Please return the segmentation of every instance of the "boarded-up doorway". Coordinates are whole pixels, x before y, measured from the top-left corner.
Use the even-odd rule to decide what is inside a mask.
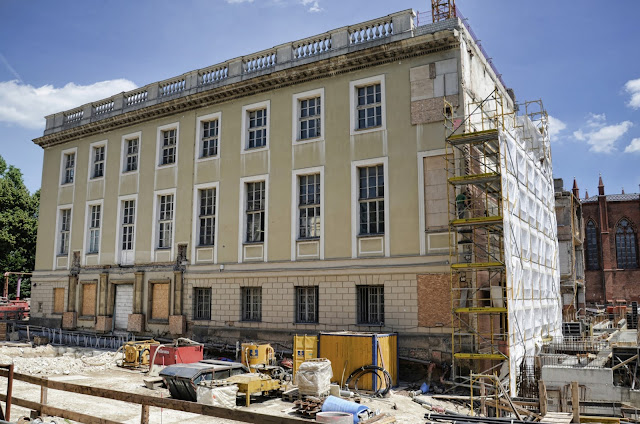
[[[126,330],[128,323],[128,316],[132,313],[133,303],[133,284],[117,284],[115,288],[116,289],[115,293],[114,324],[116,329],[121,329]]]

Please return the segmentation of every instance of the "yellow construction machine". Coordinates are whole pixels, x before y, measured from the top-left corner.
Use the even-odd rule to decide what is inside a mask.
[[[160,345],[160,343],[152,339],[148,340],[138,341],[131,341],[124,344],[121,348],[123,352],[123,359],[119,366],[129,368],[135,368],[143,366],[149,366],[150,362],[150,351],[152,345]]]

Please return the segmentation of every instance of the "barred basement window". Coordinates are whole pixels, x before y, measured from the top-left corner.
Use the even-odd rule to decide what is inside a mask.
[[[379,83],[369,85],[356,88],[357,92],[357,129],[366,129],[381,126],[382,124],[382,101],[381,84]]]
[[[199,202],[200,202],[199,215],[199,245],[202,246],[214,245],[215,241],[214,238],[216,221],[216,190],[212,188],[199,190],[200,197]]]
[[[296,287],[296,322],[301,323],[318,323],[318,286],[308,286],[306,287]]]
[[[139,142],[139,138],[132,139],[126,140],[126,147],[125,168],[125,172],[132,172],[138,170],[138,160]]]
[[[320,174],[299,176],[299,238],[303,239],[308,238],[316,238],[320,237],[320,227],[321,223],[320,210]]]
[[[194,288],[194,320],[211,320],[211,288]]]
[[[384,234],[385,229],[384,222],[384,176],[383,165],[359,168],[359,219],[360,227],[359,231],[360,235],[369,235]]]
[[[176,136],[176,129],[171,129],[162,131],[162,142],[161,161],[160,165],[165,165],[174,164],[176,159],[176,149],[177,145]]]
[[[241,298],[242,305],[242,321],[261,321],[261,308],[262,304],[261,287],[241,287],[242,299]]]
[[[157,247],[161,249],[164,248],[170,248],[172,243],[172,230],[174,206],[174,195],[160,195],[159,200],[158,227],[158,243]]]
[[[89,235],[89,248],[88,253],[91,254],[99,253],[100,237],[101,205],[92,205],[90,212]]]
[[[257,148],[266,146],[267,142],[267,108],[247,112],[248,114],[249,121],[248,132],[247,149]]]
[[[69,249],[69,242],[71,226],[71,209],[65,209],[60,211],[60,220],[59,255],[68,255]]]
[[[258,181],[260,182],[247,183],[246,188],[247,192],[246,215],[246,220],[247,224],[246,231],[246,243],[260,242],[264,242],[265,207],[265,181]]]
[[[634,231],[628,220],[624,219],[618,223],[616,230],[616,245],[617,263],[619,269],[635,269],[638,267],[636,246],[636,236]]]
[[[377,286],[357,286],[357,310],[358,324],[383,325],[384,323],[384,286],[379,285]]]
[[[216,120],[202,122],[202,146],[201,157],[203,158],[215,156],[218,154],[218,144],[219,126],[219,122],[216,118]]]
[[[64,154],[64,171],[63,184],[70,184],[74,182],[75,162],[75,153]]]
[[[128,251],[133,250],[133,245],[135,230],[135,200],[129,200],[123,201],[122,212],[122,251]]]
[[[305,140],[315,138],[321,136],[321,97],[316,97],[314,98],[305,99],[299,101],[299,121],[298,125],[299,131],[298,140]]]
[[[93,148],[93,171],[92,178],[99,178],[104,176],[105,151],[105,146],[98,146]]]
[[[599,270],[599,265],[597,235],[597,231],[596,226],[594,222],[590,220],[587,224],[586,229],[586,242],[587,264],[587,270]]]

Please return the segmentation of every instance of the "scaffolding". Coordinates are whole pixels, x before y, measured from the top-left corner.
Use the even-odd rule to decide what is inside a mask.
[[[558,333],[556,327],[560,328],[553,302],[559,300],[559,275],[557,271],[557,237],[554,246],[555,229],[550,224],[554,200],[545,112],[541,101],[527,102],[520,106],[523,116],[511,108],[497,87],[484,99],[467,103],[466,116],[456,118],[453,105],[444,103],[449,216],[453,371],[458,374],[467,368],[475,372],[484,372],[489,369],[515,394],[516,390],[515,375],[525,356],[532,354],[536,344]],[[543,313],[542,324],[526,314],[526,307]],[[530,270],[535,266],[535,275],[522,273],[522,268]],[[521,230],[526,221],[528,226],[521,237]],[[525,186],[524,199],[518,189]],[[535,244],[536,254],[532,255],[531,244]],[[526,199],[537,196],[537,200],[530,202]],[[539,243],[544,243],[545,248],[541,251]]]
[[[456,16],[455,0],[432,0],[432,22],[437,22],[449,19]]]

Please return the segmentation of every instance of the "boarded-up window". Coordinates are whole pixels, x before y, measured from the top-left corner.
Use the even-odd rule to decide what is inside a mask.
[[[450,276],[447,274],[427,274],[425,275],[418,275],[418,325],[422,327],[449,327],[451,324],[451,299]]]
[[[424,157],[424,190],[425,212],[425,228],[428,230],[437,230],[446,228],[449,220],[448,214],[447,193],[447,185],[446,162],[443,155]]]
[[[54,306],[53,313],[60,314],[64,313],[64,295],[65,289],[63,288],[54,288],[53,292],[54,296]]]
[[[156,320],[168,320],[169,314],[169,283],[153,283],[151,286],[151,319]]]
[[[96,310],[96,286],[95,282],[90,284],[83,284],[82,287],[82,316],[95,316]]]

